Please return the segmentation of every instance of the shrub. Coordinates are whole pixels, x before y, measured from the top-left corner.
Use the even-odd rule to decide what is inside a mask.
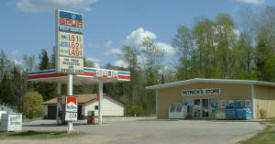
[[[266,110],[260,109],[260,118],[262,119],[266,119],[267,118],[267,114]]]
[[[43,107],[42,105],[43,101],[42,94],[41,96],[38,92],[34,91],[30,91],[32,92],[28,92],[24,95],[23,99],[24,98],[23,108],[23,112],[26,116],[27,118],[31,119],[35,117],[39,117],[43,115]]]

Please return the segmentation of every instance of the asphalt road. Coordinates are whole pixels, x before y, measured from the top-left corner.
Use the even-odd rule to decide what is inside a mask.
[[[74,127],[77,131],[84,131],[88,134],[77,137],[57,139],[45,140],[28,140],[10,139],[0,140],[0,144],[40,144],[111,144],[109,143],[116,144],[233,144],[254,134],[263,129],[263,128],[260,124],[256,122],[224,121],[211,121],[189,120],[156,120],[152,118],[114,118],[110,119],[105,119],[104,124],[100,126],[98,125],[84,125],[83,121],[78,122]],[[67,126],[58,126],[54,125],[55,121],[51,120],[42,120],[29,123],[25,123],[23,127],[24,130],[66,130]]]

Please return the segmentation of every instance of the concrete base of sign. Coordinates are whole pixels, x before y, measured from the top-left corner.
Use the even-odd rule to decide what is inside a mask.
[[[68,122],[67,134],[68,133],[69,133],[73,131],[74,130],[73,127],[73,122]]]

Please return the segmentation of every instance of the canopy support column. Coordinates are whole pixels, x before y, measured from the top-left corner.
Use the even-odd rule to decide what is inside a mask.
[[[57,125],[61,124],[61,119],[60,115],[62,110],[60,109],[62,109],[61,106],[62,95],[61,92],[61,83],[57,83],[57,98],[56,113],[56,121]]]
[[[103,81],[101,80],[99,80],[99,98],[98,113],[98,124],[101,125],[102,125],[102,107],[103,93]]]
[[[251,103],[252,115],[252,119],[256,119],[255,106],[255,91],[254,84],[251,84]]]

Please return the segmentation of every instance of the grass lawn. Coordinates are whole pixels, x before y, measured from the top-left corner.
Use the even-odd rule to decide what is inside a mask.
[[[82,135],[85,133],[81,132],[77,133],[78,132],[72,132],[68,134],[66,131],[23,131],[21,132],[0,132],[0,139],[9,138],[18,138],[35,139],[51,139],[58,138],[69,137]]]
[[[241,142],[241,144],[275,144],[275,118],[272,119],[265,122],[263,122],[261,123],[268,126],[262,131],[258,133],[258,134],[251,138],[245,141]]]

